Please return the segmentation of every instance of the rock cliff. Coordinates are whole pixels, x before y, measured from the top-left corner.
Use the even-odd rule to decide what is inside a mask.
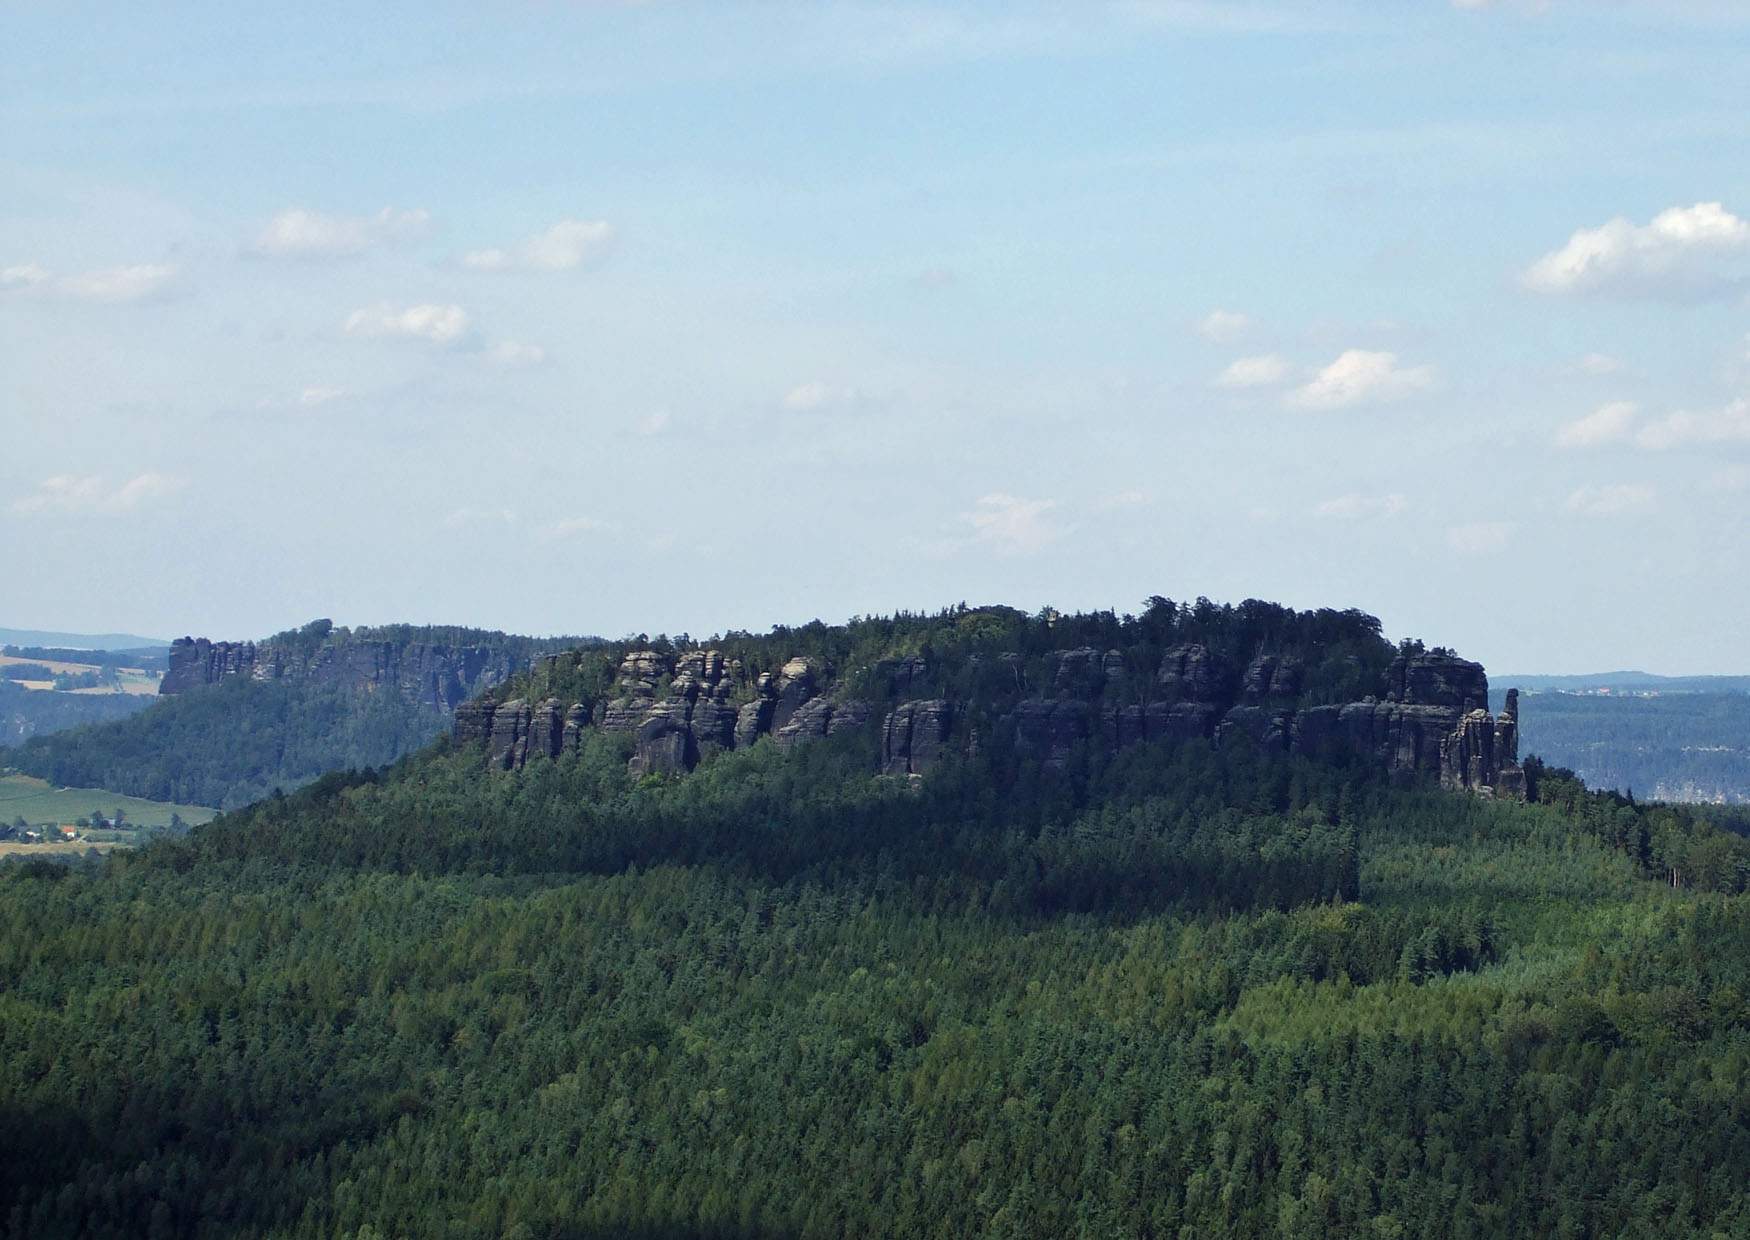
[[[475,695],[503,682],[525,668],[526,662],[509,650],[488,645],[451,645],[386,640],[328,639],[310,648],[281,642],[220,642],[184,637],[172,643],[167,672],[160,684],[159,694],[186,693],[236,677],[260,681],[301,680],[337,683],[368,689],[390,686],[410,701],[446,715]]]
[[[1063,767],[1078,747],[1093,744],[1115,749],[1155,739],[1246,745],[1312,756],[1349,755],[1373,762],[1396,774],[1433,776],[1445,787],[1523,799],[1526,784],[1517,757],[1517,692],[1510,692],[1500,717],[1489,714],[1487,677],[1480,665],[1443,652],[1406,648],[1391,662],[1378,695],[1341,703],[1306,704],[1301,696],[1305,669],[1297,657],[1261,651],[1242,668],[1196,642],[1168,648],[1150,675],[1138,675],[1119,650],[1069,649],[1048,656],[1043,682],[1051,691],[1029,696],[1021,656],[999,655],[997,683],[1015,691],[993,720],[1018,751],[1051,768]],[[493,763],[509,769],[577,747],[590,725],[634,736],[629,768],[636,774],[684,772],[714,752],[746,747],[767,736],[785,748],[880,722],[880,771],[893,776],[918,777],[947,756],[968,751],[976,741],[965,721],[973,703],[905,695],[931,684],[929,662],[919,657],[882,661],[871,668],[866,682],[893,704],[886,710],[844,692],[832,669],[816,659],[790,658],[774,673],[746,674],[740,663],[713,649],[672,655],[635,649],[624,655],[604,704],[476,700],[457,708],[453,732],[458,743],[485,743]]]

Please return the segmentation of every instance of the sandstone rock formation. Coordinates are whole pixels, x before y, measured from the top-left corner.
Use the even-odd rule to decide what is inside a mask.
[[[905,701],[888,714],[883,725],[881,759],[883,773],[918,777],[936,764],[948,751],[953,715],[951,704],[943,699]]]
[[[1404,650],[1386,670],[1383,699],[1303,706],[1304,665],[1292,656],[1260,652],[1241,671],[1204,646],[1190,642],[1168,650],[1152,675],[1133,676],[1122,653],[1086,647],[1057,652],[1049,661],[1050,696],[1020,697],[994,721],[1019,751],[1051,769],[1065,766],[1079,745],[1117,748],[1157,740],[1242,744],[1307,755],[1354,754],[1397,774],[1431,776],[1447,787],[1506,797],[1525,796],[1524,776],[1517,760],[1517,693],[1498,719],[1489,714],[1487,677],[1480,666],[1447,653]],[[835,695],[832,670],[812,658],[791,658],[777,671],[750,677],[717,650],[691,651],[673,657],[651,649],[626,653],[605,704],[476,700],[457,708],[453,733],[459,743],[484,743],[494,763],[507,768],[575,749],[591,725],[635,736],[629,768],[634,774],[685,772],[714,752],[748,747],[766,735],[784,749],[872,724],[871,704]],[[900,700],[881,720],[880,771],[918,777],[951,752],[972,750],[972,731],[960,725],[966,707],[944,698]],[[916,657],[876,664],[869,682],[892,698],[929,679],[927,662]],[[1004,686],[1022,687],[1020,656],[1002,656]]]
[[[265,681],[299,679],[366,687],[392,686],[407,700],[446,714],[477,694],[512,677],[524,668],[509,653],[487,646],[449,646],[416,642],[353,640],[321,643],[309,652],[276,643],[220,642],[184,637],[172,643],[167,672],[160,684],[159,694],[184,693],[236,677]]]

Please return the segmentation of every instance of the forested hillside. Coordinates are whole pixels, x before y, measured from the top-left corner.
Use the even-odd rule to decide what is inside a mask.
[[[1645,799],[1750,805],[1750,692],[1661,691],[1655,694],[1611,694],[1541,691],[1521,697],[1521,744],[1525,751],[1576,771],[1590,787],[1633,793]]]
[[[44,736],[85,725],[124,718],[148,708],[154,699],[140,695],[120,693],[79,693],[27,688],[9,679],[0,678],[0,754],[4,753],[3,745],[13,745],[36,736]]]
[[[267,683],[235,679],[195,693],[156,699],[145,711],[119,720],[33,739],[10,751],[0,750],[0,762],[60,786],[99,788],[148,799],[227,808],[241,807],[274,791],[294,789],[332,770],[384,765],[428,742],[445,727],[445,717],[394,694],[365,694],[346,686],[313,682]]]
[[[0,764],[63,785],[100,788],[137,797],[226,808],[238,808],[273,791],[294,789],[330,771],[384,765],[425,744],[448,727],[454,703],[527,669],[536,654],[589,641],[575,638],[538,639],[461,627],[396,625],[354,629],[337,628],[324,619],[255,643],[178,642],[171,648],[165,696],[132,717],[29,740],[11,750],[0,749]]]
[[[19,866],[0,875],[0,1212],[8,1235],[835,1236],[1334,1236],[1745,1235],[1750,1221],[1750,845],[1697,810],[1638,805],[1529,762],[1525,804],[1447,790],[1358,754],[1306,756],[1233,737],[1077,743],[1056,763],[994,726],[920,776],[880,774],[881,729],[872,723],[783,749],[775,736],[705,756],[690,773],[629,770],[636,735],[592,727],[554,758],[502,770],[490,745],[444,741],[382,773],[334,775],[96,869]],[[1038,623],[1076,641],[1086,617]]]

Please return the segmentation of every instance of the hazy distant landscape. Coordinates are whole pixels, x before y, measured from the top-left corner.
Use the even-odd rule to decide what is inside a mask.
[[[0,1240],[1413,1240],[1750,1240],[1750,129],[1750,3],[1727,0],[987,0],[219,5],[0,5],[0,548],[0,889]]]

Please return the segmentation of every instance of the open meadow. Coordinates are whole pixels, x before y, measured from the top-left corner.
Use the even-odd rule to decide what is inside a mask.
[[[98,789],[80,788],[57,788],[42,779],[16,774],[0,774],[0,823],[11,824],[21,817],[34,826],[47,823],[74,823],[98,811],[110,818],[119,807],[129,823],[137,827],[168,827],[173,813],[190,825],[202,824],[214,817],[215,811],[206,807],[174,804],[124,796]]]

